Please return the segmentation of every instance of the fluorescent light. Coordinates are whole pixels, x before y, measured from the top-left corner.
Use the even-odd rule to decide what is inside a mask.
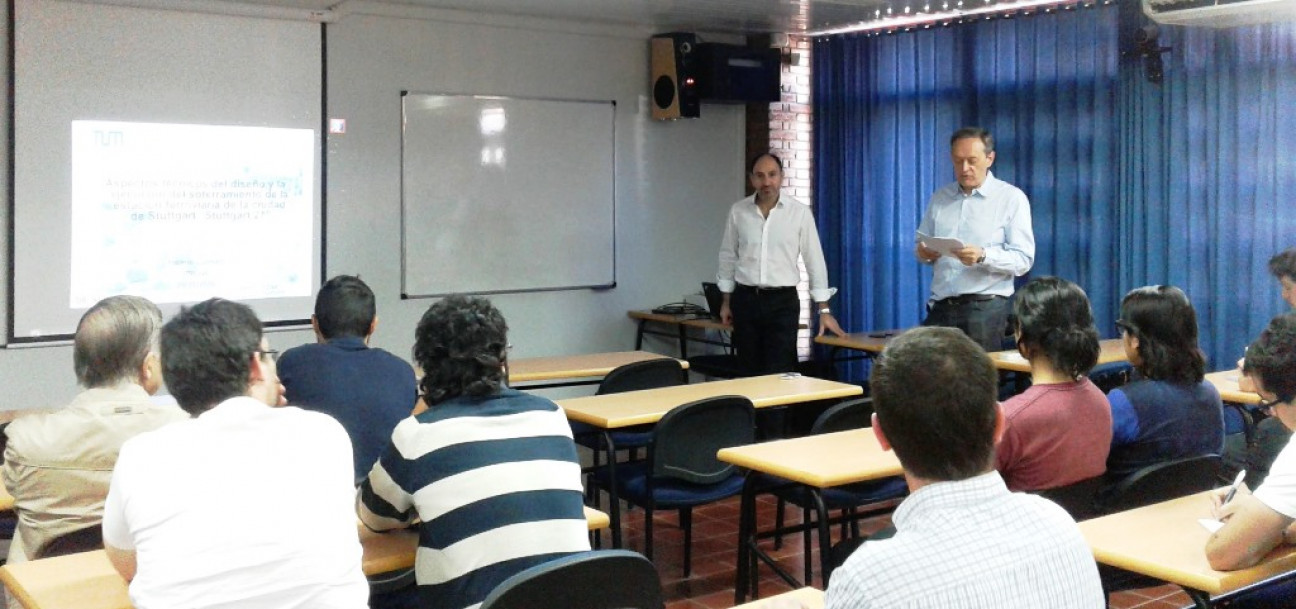
[[[862,21],[855,24],[814,31],[806,32],[804,36],[821,36],[882,30],[890,30],[923,25],[935,22],[970,18],[985,15],[1045,7],[1056,8],[1080,5],[1084,0],[1021,0],[1021,1],[987,5],[968,9],[956,8],[948,10],[926,13],[908,14],[901,16],[889,16],[870,21]],[[1110,0],[1104,0],[1102,4],[1110,4]],[[908,13],[908,6],[904,11]]]

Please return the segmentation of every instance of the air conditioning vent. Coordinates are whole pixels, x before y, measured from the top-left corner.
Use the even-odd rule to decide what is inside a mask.
[[[1141,0],[1144,13],[1155,21],[1162,24],[1224,28],[1274,22],[1296,20],[1296,0]]]

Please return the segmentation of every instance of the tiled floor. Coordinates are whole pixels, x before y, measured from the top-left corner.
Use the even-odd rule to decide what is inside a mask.
[[[656,543],[654,561],[660,573],[667,600],[667,609],[723,609],[733,607],[739,501],[736,497],[722,502],[693,510],[693,574],[687,578],[682,576],[683,534],[678,527],[677,513],[670,511],[656,513],[654,520]],[[1191,605],[1190,599],[1176,586],[1166,585],[1160,587],[1114,593],[1110,599],[1112,609],[1177,609]],[[772,540],[763,541],[762,546],[774,556],[780,565],[798,579],[804,578],[802,541],[798,534],[786,537],[782,549],[772,552]],[[635,510],[623,513],[624,542],[627,548],[643,552],[643,510]],[[763,566],[759,569],[761,597],[791,589],[770,568]],[[762,526],[768,526],[774,521],[775,501],[770,497],[762,497],[758,502],[758,518]],[[883,516],[863,523],[862,532],[866,534],[889,524],[889,517]],[[815,548],[815,587],[823,587]],[[788,509],[788,522],[799,522],[799,509]],[[840,533],[834,528],[834,540]]]

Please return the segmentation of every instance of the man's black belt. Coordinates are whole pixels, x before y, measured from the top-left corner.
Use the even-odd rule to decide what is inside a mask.
[[[776,294],[796,291],[796,286],[776,287],[770,287],[750,286],[742,284],[736,284],[735,291],[746,291],[761,294]]]
[[[1007,297],[1000,295],[978,294],[964,294],[957,296],[951,297],[936,301],[937,305],[944,305],[957,306],[973,302],[982,302],[997,299],[1002,299]]]

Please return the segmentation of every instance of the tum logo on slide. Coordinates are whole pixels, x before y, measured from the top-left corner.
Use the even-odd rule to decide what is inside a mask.
[[[103,147],[117,146],[124,143],[124,134],[120,131],[112,131],[94,130],[95,143]]]

